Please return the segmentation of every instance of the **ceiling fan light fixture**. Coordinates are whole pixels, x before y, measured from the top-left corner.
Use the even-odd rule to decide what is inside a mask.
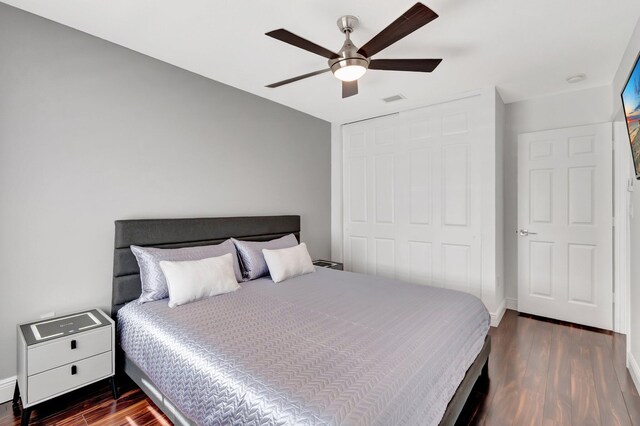
[[[360,65],[352,65],[340,68],[334,71],[334,75],[338,80],[349,82],[360,79],[366,72],[366,68]]]
[[[363,58],[350,58],[335,62],[331,66],[331,70],[336,78],[342,81],[349,82],[357,80],[363,76],[367,72],[368,61]]]

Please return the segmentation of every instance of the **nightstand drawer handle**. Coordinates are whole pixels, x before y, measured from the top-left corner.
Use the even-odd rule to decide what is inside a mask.
[[[71,375],[76,375],[77,373],[77,369],[76,365],[73,365],[71,368]]]
[[[75,339],[73,340],[71,340],[71,348],[72,350],[77,348],[77,343]]]

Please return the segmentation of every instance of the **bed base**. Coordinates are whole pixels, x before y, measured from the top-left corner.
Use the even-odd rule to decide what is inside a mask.
[[[476,383],[480,380],[488,380],[488,360],[491,347],[491,340],[488,334],[480,352],[466,373],[464,378],[450,402],[440,423],[440,426],[454,426],[468,399],[470,394]],[[196,424],[185,415],[160,391],[146,374],[131,360],[125,355],[123,361],[123,367],[124,371],[175,425],[186,426],[195,426]]]
[[[145,373],[130,359],[125,354],[123,361],[123,370],[141,389],[156,405],[169,419],[174,425],[187,426],[197,426],[197,424],[191,420],[185,415],[162,393]]]
[[[485,381],[488,383],[489,378],[488,373],[488,361],[491,348],[491,337],[487,335],[483,346],[480,352],[466,373],[465,376],[448,405],[442,420],[441,419],[440,426],[451,426],[455,425],[475,385],[480,381]]]

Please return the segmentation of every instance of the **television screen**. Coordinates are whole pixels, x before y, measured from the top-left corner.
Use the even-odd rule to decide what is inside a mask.
[[[622,101],[630,140],[631,150],[635,168],[636,177],[640,179],[640,90],[640,69],[639,56],[635,63],[627,82],[622,93]]]

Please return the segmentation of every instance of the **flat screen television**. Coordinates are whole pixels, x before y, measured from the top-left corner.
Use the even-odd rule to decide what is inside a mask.
[[[639,55],[634,65],[627,81],[621,94],[624,112],[629,136],[632,155],[634,163],[636,178],[640,180],[640,70]]]

